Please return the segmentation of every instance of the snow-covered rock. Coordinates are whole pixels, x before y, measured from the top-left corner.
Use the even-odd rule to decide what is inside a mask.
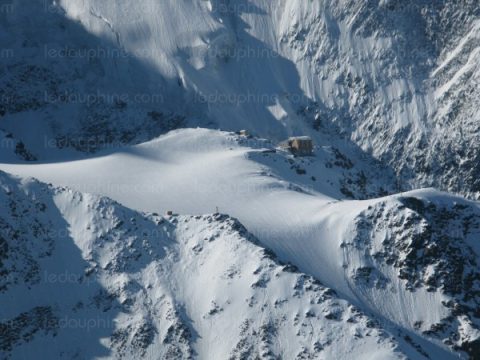
[[[351,238],[346,237],[342,244],[345,254],[346,271],[355,290],[371,308],[397,323],[430,337],[439,339],[456,350],[460,349],[470,352],[472,359],[479,355],[480,327],[478,320],[480,285],[479,258],[480,210],[477,204],[440,194],[427,192],[395,197],[368,206],[355,220]]]

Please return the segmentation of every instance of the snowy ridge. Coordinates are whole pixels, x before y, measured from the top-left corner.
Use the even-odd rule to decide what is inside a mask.
[[[0,295],[3,304],[1,317],[2,355],[12,359],[28,357],[41,349],[50,358],[104,357],[113,358],[250,358],[254,357],[323,358],[349,358],[354,353],[361,357],[403,358],[396,343],[370,319],[309,276],[299,273],[289,265],[280,265],[271,253],[256,245],[256,241],[238,221],[224,215],[178,216],[163,219],[157,215],[143,216],[107,199],[49,187],[32,180],[21,181],[1,173],[2,220],[2,287]],[[18,216],[28,210],[29,218]],[[77,342],[80,333],[85,342]]]
[[[476,323],[474,316],[478,295],[474,290],[468,292],[469,282],[475,279],[475,271],[466,277],[459,293],[447,294],[441,287],[442,283],[459,281],[449,276],[464,263],[456,253],[468,253],[470,245],[476,252],[476,205],[469,203],[462,207],[458,198],[434,191],[419,191],[364,201],[339,201],[334,198],[342,195],[335,183],[344,167],[332,164],[335,160],[344,163],[324,149],[316,149],[316,159],[297,159],[271,148],[268,141],[246,138],[231,134],[202,129],[174,131],[152,142],[125,149],[123,153],[106,153],[99,157],[71,162],[33,166],[13,165],[3,167],[15,173],[34,174],[43,180],[107,194],[130,207],[152,212],[174,209],[183,212],[207,213],[216,207],[227,210],[241,220],[265,247],[272,249],[282,261],[293,263],[306,274],[313,276],[356,307],[370,313],[403,344],[402,351],[414,349],[413,359],[425,356],[449,358],[467,344],[474,343]],[[419,198],[419,203],[433,197],[457,210],[457,217],[433,234],[423,246],[433,246],[437,241],[442,253],[452,247],[451,256],[443,258],[434,252],[428,263],[422,262],[423,256],[413,257],[414,261],[401,262],[425,227],[434,227],[441,215],[416,215],[401,203],[401,198]],[[218,225],[214,218],[177,217],[169,232],[178,232],[189,250],[176,249],[174,259],[185,259],[182,252],[199,253],[192,260],[198,261],[206,253],[226,253],[222,243],[203,240],[206,231]],[[105,243],[104,231],[96,232],[95,226],[89,226],[88,241],[78,245],[91,258],[94,250],[102,246],[119,255],[99,259],[99,266],[108,269],[128,270],[137,257],[119,245],[120,238]],[[66,218],[81,223],[71,227],[73,232],[79,229],[75,237],[85,239],[86,221],[101,225],[104,221],[98,214],[93,222],[91,213],[69,213],[67,205],[63,205]],[[131,229],[151,229],[151,223],[134,224],[129,220],[113,220],[107,217],[108,227],[127,232]],[[176,285],[170,296],[189,299],[198,297],[180,285]],[[216,294],[233,294],[236,290],[225,290],[210,281],[200,289],[203,294],[211,287]],[[442,276],[431,291],[429,276],[432,268]],[[451,333],[428,333],[444,322]],[[468,257],[469,269],[474,269],[479,257],[472,252]],[[246,256],[226,258],[226,263],[246,263]],[[386,262],[372,255],[382,251],[395,260]],[[470,221],[468,245],[463,245],[465,227]],[[137,253],[142,255],[152,247],[143,242]],[[383,233],[390,234],[391,247],[385,247]],[[415,278],[425,278],[419,287],[411,285]],[[169,264],[166,273],[174,273],[175,264]],[[279,298],[276,292],[269,293],[266,299]],[[441,344],[456,333],[460,338]],[[322,174],[313,182],[309,173]],[[169,278],[167,283],[174,284],[179,279]],[[465,302],[462,298],[468,293],[471,299]],[[456,319],[461,319],[464,325],[455,325]],[[463,314],[454,309],[463,306]],[[184,272],[190,265],[181,265]],[[221,307],[225,300],[215,302]],[[184,179],[196,179],[192,188],[192,182]],[[220,266],[217,259],[212,266]],[[164,286],[159,283],[151,289]],[[269,272],[269,279],[276,278]]]

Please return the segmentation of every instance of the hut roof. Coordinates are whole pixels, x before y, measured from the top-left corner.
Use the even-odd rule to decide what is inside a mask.
[[[310,141],[312,140],[311,137],[307,136],[293,136],[295,137],[290,137],[289,140],[295,140]]]

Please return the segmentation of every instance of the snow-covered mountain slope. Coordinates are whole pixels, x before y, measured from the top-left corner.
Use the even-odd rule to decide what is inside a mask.
[[[338,167],[326,165],[336,157],[325,149],[317,149],[316,160],[294,158],[270,147],[268,142],[250,139],[249,148],[244,144],[248,139],[231,134],[200,129],[174,131],[151,142],[124,149],[120,152],[100,154],[94,158],[65,163],[30,165],[1,165],[8,172],[38,177],[44,181],[69,186],[83,191],[105,194],[136,210],[162,213],[171,210],[183,213],[211,213],[217,208],[238,218],[259,240],[262,245],[274,251],[282,261],[293,263],[302,271],[313,276],[354,305],[373,314],[388,327],[413,334],[428,342],[418,346],[431,355],[451,345],[452,349],[476,349],[478,323],[476,319],[479,299],[478,286],[478,205],[435,191],[419,191],[364,201],[338,201],[342,196],[338,186],[339,176]],[[323,174],[314,180],[309,176],[310,172]],[[311,170],[323,163],[323,171]],[[430,258],[421,252],[431,248]],[[459,283],[454,292],[451,283]]]
[[[13,134],[38,158],[49,158],[49,150],[61,146],[89,152],[115,144],[138,143],[172,129],[190,124],[211,125],[228,131],[246,128],[259,135],[277,141],[291,134],[308,134],[330,146],[342,139],[358,146],[357,150],[373,156],[395,171],[403,188],[434,186],[474,196],[478,190],[477,123],[478,34],[479,8],[473,1],[389,0],[353,1],[265,0],[160,1],[138,6],[138,1],[108,2],[97,0],[24,1],[14,0],[13,11],[2,13],[2,39],[13,56],[5,57],[2,72],[2,127]],[[41,136],[33,137],[22,129],[36,129]]]
[[[344,250],[345,270],[354,289],[374,308],[397,323],[432,337],[437,338],[456,349],[468,349],[474,358],[479,354],[480,335],[478,318],[480,286],[479,258],[480,212],[479,205],[431,191],[422,191],[376,202],[360,213],[355,220],[352,236],[345,236],[341,246]]]
[[[51,357],[151,356],[217,357],[316,357],[351,357],[351,353],[380,358],[402,356],[417,358],[479,357],[478,204],[435,190],[411,190],[429,185],[475,198],[479,195],[478,126],[478,56],[480,7],[475,1],[419,0],[276,0],[173,0],[151,1],[57,0],[13,0],[0,3],[0,170],[54,184],[56,188],[3,175],[4,251],[13,248],[3,292],[15,309],[2,324],[2,348],[14,357],[28,356],[45,344],[39,340],[56,334]],[[291,134],[312,136],[315,146],[314,157],[297,157],[275,146]],[[110,324],[90,331],[85,341],[100,345],[76,352],[74,342],[79,337],[78,313],[86,320],[103,313],[95,324]],[[75,275],[65,297],[58,280],[43,282],[38,269],[58,275],[61,268]],[[360,341],[348,318],[353,306],[377,321],[382,329],[369,330],[367,315],[359,315]],[[135,212],[163,213],[169,210],[183,214],[225,213],[239,219],[248,232],[232,218],[211,215],[162,217]],[[267,258],[264,247],[304,273],[288,273],[278,261]],[[330,288],[338,293],[314,306],[312,318],[306,306]],[[288,292],[300,278],[313,283],[305,293]],[[317,316],[336,307],[338,302],[342,316]],[[62,331],[62,320],[72,320],[77,327]],[[246,129],[255,136],[239,136],[231,131]],[[217,326],[227,336],[215,337]],[[230,264],[238,270],[230,278]]]
[[[64,188],[54,188],[32,180],[23,180],[0,173],[1,302],[0,349],[3,358],[19,359],[30,358],[39,353],[48,358],[200,358],[342,358],[389,359],[411,357],[419,353],[404,340],[399,342],[380,328],[378,324],[310,276],[298,272],[290,265],[281,265],[272,253],[258,246],[257,241],[238,221],[225,215],[179,216],[164,218],[154,214],[142,215],[107,199],[75,192]]]
[[[167,90],[164,79],[139,59],[129,55],[115,44],[93,34],[80,23],[69,20],[63,11],[51,1],[36,0],[31,1],[13,0],[7,10],[0,12],[0,37],[3,49],[10,51],[1,57],[0,78],[0,105],[1,127],[25,144],[26,148],[39,159],[46,159],[54,149],[64,148],[87,152],[115,145],[145,141],[171,129],[187,125],[187,121],[182,111],[183,97],[172,87]]]

